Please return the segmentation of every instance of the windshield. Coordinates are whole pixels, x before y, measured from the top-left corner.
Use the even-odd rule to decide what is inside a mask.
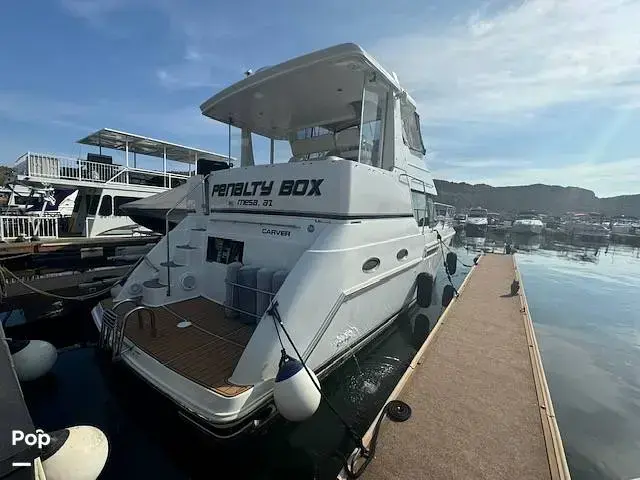
[[[481,211],[471,211],[468,216],[474,218],[480,218],[487,217],[487,215],[485,212]]]

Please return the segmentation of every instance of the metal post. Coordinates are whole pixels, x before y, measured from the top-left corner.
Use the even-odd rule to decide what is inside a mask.
[[[228,129],[228,156],[229,164],[231,161],[231,124],[232,120],[233,119],[229,118]]]
[[[166,150],[166,146],[164,146],[163,149],[163,166],[164,182],[164,186],[167,187],[167,174],[166,176],[167,170],[167,163]]]
[[[129,184],[129,170],[128,172],[129,166],[129,147],[128,140],[125,140],[125,151],[126,167],[127,169],[125,182],[128,184]]]
[[[273,164],[274,162],[274,150],[275,142],[273,138],[271,138],[270,141],[270,164]]]
[[[133,163],[133,167],[136,168],[137,166],[137,162],[136,153],[134,150],[133,154],[134,152]]]

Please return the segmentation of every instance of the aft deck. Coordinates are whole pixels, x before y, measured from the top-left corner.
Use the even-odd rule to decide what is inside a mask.
[[[191,380],[226,397],[233,397],[249,389],[251,386],[241,386],[230,384],[228,380],[236,366],[255,328],[235,319],[228,318],[223,307],[216,303],[203,297],[199,297],[164,306],[151,308],[155,315],[156,331],[154,335],[149,323],[149,314],[144,311],[136,313],[127,323],[125,333],[126,338],[166,367]],[[132,308],[131,303],[120,305],[116,313],[122,315]],[[190,326],[181,328],[176,325],[184,321],[192,322]],[[103,306],[109,306],[104,301]]]

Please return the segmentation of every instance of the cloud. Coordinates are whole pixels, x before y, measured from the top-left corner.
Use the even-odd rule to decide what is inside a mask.
[[[456,168],[432,168],[435,177],[453,181],[464,181],[474,183],[483,183],[495,186],[506,186],[539,183],[566,186],[578,186],[592,190],[600,197],[606,197],[634,193],[640,193],[640,157],[598,163],[588,162],[577,162],[565,158],[563,162],[558,160],[557,165],[543,168],[532,166],[541,162],[520,163],[518,159],[508,160],[500,160],[496,163],[505,163],[502,169],[498,170],[494,168],[487,172],[478,172],[463,161],[458,162],[460,166]],[[483,160],[477,160],[476,166],[482,164]],[[487,165],[491,164],[492,160],[488,159]],[[457,162],[449,162],[450,166]]]
[[[610,101],[615,106],[637,106],[640,99],[640,65],[637,48],[640,43],[640,31],[637,27],[637,20],[640,16],[640,2],[628,0],[529,0],[488,13],[475,12],[444,28],[434,29],[427,28],[384,39],[374,44],[372,50],[392,69],[398,73],[400,79],[424,106],[422,119],[426,122],[503,121],[527,121],[540,110],[571,102],[590,100]]]
[[[73,16],[88,22],[92,27],[113,31],[113,25],[107,18],[107,16],[131,5],[131,0],[60,0],[60,3],[64,10]]]

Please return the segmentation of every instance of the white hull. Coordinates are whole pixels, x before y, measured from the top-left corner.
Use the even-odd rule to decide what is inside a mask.
[[[351,354],[354,346],[361,347],[373,338],[372,334],[416,300],[415,279],[423,271],[433,276],[442,264],[442,253],[434,231],[419,232],[413,217],[404,219],[380,219],[364,221],[355,228],[348,223],[329,224],[318,238],[326,236],[332,229],[334,237],[343,239],[347,230],[355,238],[368,239],[366,244],[355,244],[347,249],[311,248],[304,252],[278,293],[281,314],[298,347],[305,346],[303,354],[309,366],[321,376],[343,356]],[[271,318],[266,314],[259,323],[231,381],[240,385],[253,384],[251,389],[233,398],[226,397],[193,382],[165,366],[126,339],[122,359],[133,370],[160,391],[174,400],[181,408],[196,415],[208,424],[220,428],[231,426],[259,410],[272,400],[272,379],[275,375],[280,352]],[[220,300],[220,285],[210,284],[204,291],[190,292],[173,290],[174,301],[182,300],[202,293],[213,300]],[[375,276],[369,278],[361,270],[362,259],[377,257],[383,260]],[[169,235],[178,237],[197,216],[190,216]],[[167,302],[165,289],[158,289],[157,300],[149,296],[147,304]],[[441,231],[443,240],[448,246],[455,232],[450,226]],[[101,327],[101,308],[94,308],[92,314],[97,328]],[[396,253],[405,247],[411,254],[402,261],[397,260]],[[160,257],[166,247],[164,238],[155,250]],[[216,232],[223,226],[211,218]],[[318,325],[319,329],[304,328],[309,324]],[[390,238],[389,230],[397,231],[395,238]],[[267,369],[250,368],[258,363]],[[287,217],[283,223],[295,220]]]
[[[512,233],[529,234],[540,234],[543,229],[543,225],[542,221],[538,220],[531,220],[528,219],[524,220],[517,220],[512,224],[511,229]]]

